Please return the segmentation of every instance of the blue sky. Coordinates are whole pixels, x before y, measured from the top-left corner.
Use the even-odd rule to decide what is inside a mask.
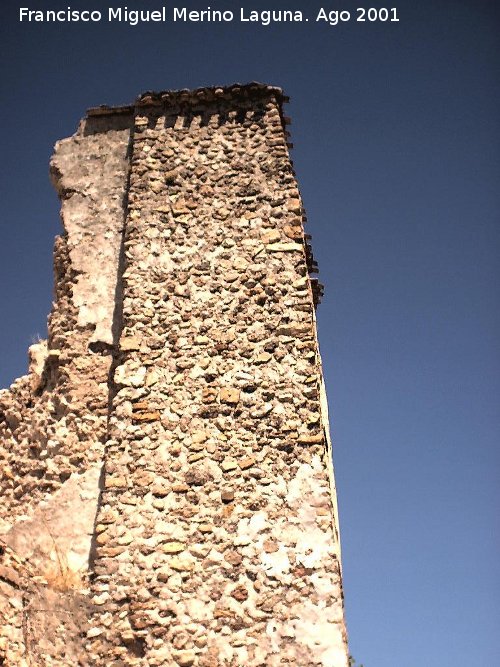
[[[18,7],[106,9],[121,3],[100,0],[8,2],[1,6],[0,47],[2,145],[0,214],[1,386],[26,371],[26,349],[37,336],[44,336],[51,301],[53,237],[60,231],[58,200],[48,181],[48,161],[55,141],[73,133],[87,106],[128,103],[144,90],[188,87],[258,80],[282,86],[291,97],[293,157],[326,296],[319,310],[320,338],[332,413],[335,463],[340,506],[347,620],[352,654],[367,667],[464,667],[500,664],[498,538],[499,333],[500,94],[498,86],[500,59],[498,3],[485,0],[394,1],[399,23],[356,23],[356,7],[375,4],[349,1],[327,8],[351,10],[354,18],[340,26],[329,26],[313,22],[321,2],[211,2],[212,8],[303,9],[310,22],[267,26],[240,24],[154,24],[132,27],[122,24],[19,24]],[[158,9],[161,0],[129,0],[124,7]],[[208,7],[194,0],[185,4],[191,9]]]

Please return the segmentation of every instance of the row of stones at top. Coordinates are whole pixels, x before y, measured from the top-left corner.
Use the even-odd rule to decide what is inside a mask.
[[[257,137],[264,135],[279,136],[284,139],[290,135],[283,127],[281,117],[277,109],[272,106],[257,108],[246,108],[221,110],[204,108],[197,110],[193,109],[182,114],[170,113],[155,113],[136,116],[134,120],[135,141],[140,142],[146,139],[154,137],[157,132],[161,133],[172,128],[176,130],[196,130],[194,132],[175,134],[175,142],[199,143],[207,140],[207,135],[220,130],[226,135],[238,134],[241,140],[241,136],[248,136],[248,132]]]
[[[214,104],[220,107],[249,105],[254,107],[260,104],[271,103],[282,111],[282,105],[290,100],[280,88],[252,82],[244,85],[237,84],[223,87],[206,87],[193,90],[185,89],[175,91],[147,92],[139,96],[133,105],[116,106],[112,107],[105,105],[88,109],[86,117],[113,116],[127,116],[138,112],[163,110],[179,113],[188,108],[201,106],[205,107],[209,104]],[[290,123],[289,118],[283,116],[283,123]]]
[[[134,120],[135,132],[140,133],[146,130],[159,129],[163,128],[188,129],[208,127],[215,128],[223,126],[231,126],[235,128],[239,126],[248,127],[261,122],[267,110],[263,107],[258,109],[252,108],[229,109],[205,108],[194,108],[181,112],[170,111],[166,113],[149,113],[145,115],[137,115]],[[281,128],[281,123],[278,115],[278,121]]]

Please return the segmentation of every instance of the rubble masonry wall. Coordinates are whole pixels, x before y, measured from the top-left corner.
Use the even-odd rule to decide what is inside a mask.
[[[44,564],[62,553],[85,575],[66,594],[83,596],[79,637],[37,659],[41,665],[232,667],[281,665],[347,667],[335,494],[314,312],[318,291],[309,274],[312,262],[303,227],[303,209],[289,155],[280,89],[252,86],[142,96],[134,108],[93,110],[75,137],[59,143],[51,170],[61,198],[65,232],[56,249],[56,300],[50,320],[48,345],[33,350],[32,374],[0,396],[6,445],[0,451],[11,473],[7,492],[12,512],[5,512],[4,542],[42,574]],[[83,517],[78,527],[59,518],[60,530],[52,526],[59,549],[29,545],[35,512],[56,516],[61,497]],[[20,629],[13,650],[28,652]],[[47,594],[47,577],[38,584]],[[76,633],[60,629],[61,638]]]

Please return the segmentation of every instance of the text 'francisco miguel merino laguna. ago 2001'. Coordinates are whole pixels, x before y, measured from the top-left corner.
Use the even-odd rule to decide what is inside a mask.
[[[185,7],[163,7],[151,10],[135,10],[125,7],[110,7],[105,11],[95,9],[77,10],[70,7],[60,10],[36,10],[25,7],[19,8],[19,21],[40,23],[49,22],[63,23],[70,22],[77,23],[122,22],[134,26],[144,23],[175,22],[182,23],[231,23],[236,22],[266,26],[276,23],[303,23],[312,22],[335,26],[353,20],[357,22],[399,22],[397,8],[358,8],[354,11],[320,8],[310,15],[300,10],[250,10],[242,7],[237,10],[216,10],[208,7],[204,10],[192,10]]]

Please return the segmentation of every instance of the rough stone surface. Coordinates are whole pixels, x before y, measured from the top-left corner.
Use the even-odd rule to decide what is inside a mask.
[[[325,399],[314,313],[322,291],[312,274],[316,267],[303,230],[304,214],[289,155],[281,89],[258,84],[145,95],[128,107],[91,109],[74,137],[59,142],[50,169],[62,202],[63,233],[55,247],[55,300],[49,320],[49,338],[30,348],[30,373],[0,393],[0,462],[3,468],[0,519],[0,665],[109,667],[177,665],[206,667],[347,665],[336,502]]]

